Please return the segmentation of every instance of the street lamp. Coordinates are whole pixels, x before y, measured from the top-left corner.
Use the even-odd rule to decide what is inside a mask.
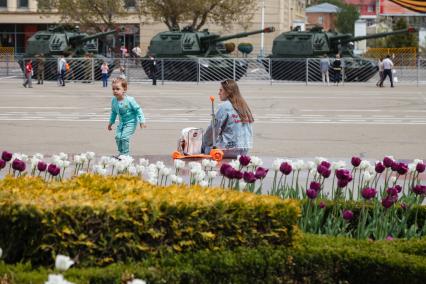
[[[262,5],[261,10],[261,29],[264,30],[264,22],[265,4],[265,0],[262,0],[261,5]],[[262,57],[264,57],[265,54],[264,49],[264,35],[263,31],[260,35],[261,37],[260,52],[259,56]]]

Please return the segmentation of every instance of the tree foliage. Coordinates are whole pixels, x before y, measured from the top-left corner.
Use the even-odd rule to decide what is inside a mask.
[[[256,10],[257,0],[194,0],[190,1],[186,0],[140,0],[145,2],[145,5],[140,5],[143,9],[142,13],[146,15],[150,15],[154,20],[158,20],[166,24],[169,29],[186,25],[190,26],[193,30],[198,30],[210,21],[225,27],[233,22],[244,22],[250,20]]]
[[[387,37],[385,41],[386,45],[386,47],[390,48],[411,47],[416,47],[418,46],[418,42],[415,33],[407,33],[403,34],[399,34]],[[393,27],[393,30],[407,29],[408,27],[407,23],[404,18],[399,18],[396,22]]]

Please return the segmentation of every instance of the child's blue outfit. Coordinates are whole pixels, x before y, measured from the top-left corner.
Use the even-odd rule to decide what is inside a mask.
[[[134,134],[136,128],[139,123],[145,123],[145,118],[143,112],[141,108],[134,98],[130,96],[125,96],[123,100],[119,101],[114,97],[112,100],[110,120],[109,121],[110,125],[114,124],[118,113],[120,122],[116,129],[115,139],[120,155],[129,155],[130,136]]]

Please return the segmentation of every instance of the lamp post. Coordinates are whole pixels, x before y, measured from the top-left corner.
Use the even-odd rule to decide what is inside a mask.
[[[263,31],[264,27],[264,23],[265,5],[265,0],[262,0],[261,5],[262,5],[261,10],[261,28]],[[261,37],[260,52],[259,56],[262,57],[264,57],[265,54],[264,49],[264,33],[261,33],[260,35]]]

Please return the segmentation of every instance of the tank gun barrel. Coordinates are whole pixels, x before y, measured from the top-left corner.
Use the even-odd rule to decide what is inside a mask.
[[[404,34],[413,33],[417,31],[415,28],[409,27],[411,28],[397,30],[390,32],[386,32],[374,34],[370,35],[353,37],[341,39],[342,42],[351,42],[360,41],[364,40],[369,39],[379,38],[392,35],[400,34]]]
[[[249,36],[254,34],[265,33],[270,33],[275,31],[275,28],[273,27],[266,27],[266,28],[254,31],[241,33],[236,34],[232,35],[225,36],[219,37],[210,37],[202,38],[202,40],[205,40],[213,42],[220,42],[236,38],[240,38]]]
[[[81,41],[84,42],[90,41],[97,38],[111,34],[113,34],[117,32],[116,30],[111,30],[109,31],[103,32],[94,34],[94,35],[84,37]]]

